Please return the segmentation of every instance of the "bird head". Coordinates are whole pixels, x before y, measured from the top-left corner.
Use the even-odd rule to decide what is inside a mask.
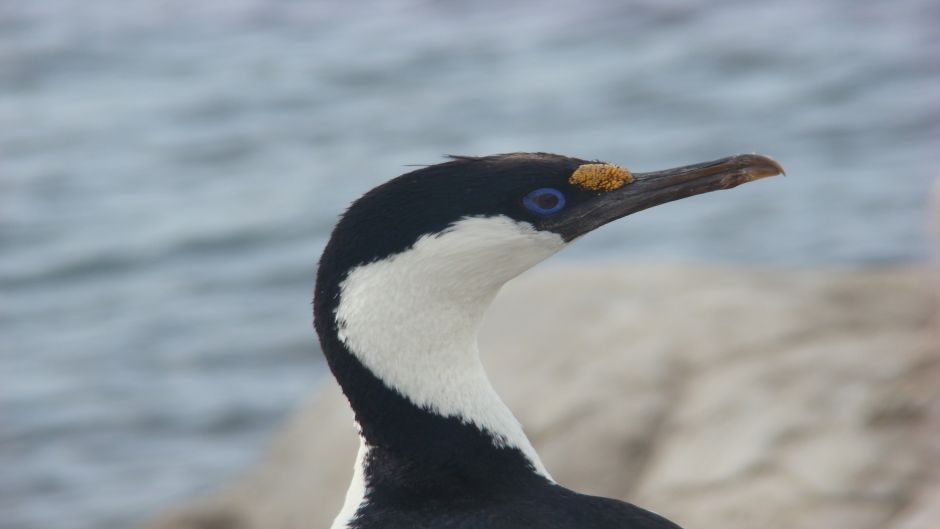
[[[324,258],[347,270],[405,253],[420,254],[422,260],[410,264],[428,281],[440,279],[439,289],[474,280],[499,285],[564,247],[568,243],[608,223],[641,210],[686,197],[727,188],[784,172],[780,165],[769,157],[753,154],[741,155],[655,172],[635,173],[613,164],[544,153],[515,153],[480,157],[454,157],[449,161],[407,173],[371,190],[353,204],[336,227]]]
[[[783,172],[776,162],[760,155],[744,155],[662,171],[635,174],[613,164],[542,153],[521,153],[481,157],[459,157],[405,174],[376,187],[354,202],[338,222],[320,260],[314,306],[315,322],[326,359],[354,409],[362,437],[369,445],[389,447],[450,465],[463,460],[457,454],[477,453],[497,445],[525,455],[517,463],[548,476],[518,423],[490,386],[478,357],[476,333],[486,309],[504,283],[598,227],[635,212],[684,197],[730,187]]]

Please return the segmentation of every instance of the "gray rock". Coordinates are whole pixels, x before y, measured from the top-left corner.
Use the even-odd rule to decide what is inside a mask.
[[[497,389],[514,410],[557,481],[576,490],[626,499],[661,513],[690,529],[746,528],[789,529],[931,529],[940,521],[940,342],[931,320],[936,311],[936,270],[920,266],[821,271],[761,270],[697,266],[637,268],[617,265],[554,266],[530,272],[507,286],[490,312],[481,337],[481,349]],[[357,445],[349,409],[332,383],[296,414],[259,465],[224,491],[173,510],[147,526],[151,529],[306,529],[327,527],[342,503]]]

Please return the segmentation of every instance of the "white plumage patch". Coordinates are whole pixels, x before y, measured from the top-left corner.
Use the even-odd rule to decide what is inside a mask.
[[[423,236],[407,251],[353,269],[343,281],[336,316],[340,340],[372,372],[415,404],[444,416],[455,417],[477,426],[492,435],[495,445],[515,447],[525,454],[539,473],[551,479],[518,422],[492,387],[479,358],[477,343],[477,331],[485,311],[504,283],[560,250],[566,244],[559,235],[535,230],[530,224],[498,216],[464,218],[441,233]]]
[[[369,448],[364,439],[360,438],[360,447],[355,461],[353,477],[345,498],[343,507],[332,523],[331,529],[345,529],[352,521],[358,510],[362,505],[365,498],[366,490],[366,486],[364,474],[365,470],[364,467]]]

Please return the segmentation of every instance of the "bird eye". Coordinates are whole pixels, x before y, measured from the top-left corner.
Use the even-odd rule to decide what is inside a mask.
[[[523,205],[529,210],[540,215],[550,215],[559,211],[565,206],[565,197],[561,192],[553,188],[541,188],[528,193],[523,199]]]

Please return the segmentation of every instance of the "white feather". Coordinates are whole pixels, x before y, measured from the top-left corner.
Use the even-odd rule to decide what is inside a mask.
[[[334,520],[331,529],[346,529],[365,500],[366,486],[364,475],[364,466],[368,451],[368,447],[364,440],[360,438],[360,445],[354,466],[353,477],[349,488],[348,488],[343,507]]]

